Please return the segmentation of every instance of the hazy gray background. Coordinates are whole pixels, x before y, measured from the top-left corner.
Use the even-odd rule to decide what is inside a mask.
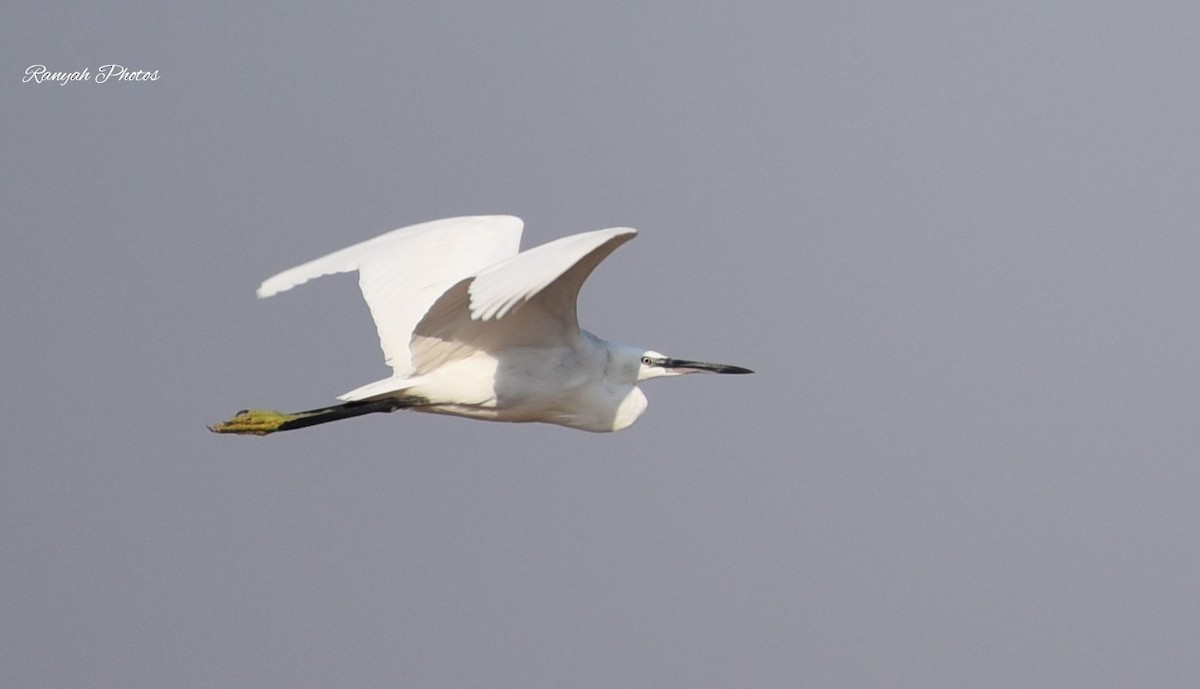
[[[0,363],[0,684],[9,687],[1176,687],[1200,684],[1200,374],[1198,313],[1200,185],[1200,16],[1192,3],[1022,3],[987,11],[957,3],[848,3],[813,3],[405,4],[382,13],[280,3],[168,10],[162,3],[9,5],[0,32],[3,150]],[[203,427],[247,405],[308,409],[387,372],[353,278],[329,279],[262,303],[253,290],[270,273],[398,226],[448,215],[503,212],[525,217],[526,247],[583,229],[632,224],[644,233],[601,266],[582,294],[581,319],[594,332],[676,354],[755,367],[756,377],[698,377],[647,385],[652,407],[632,430],[612,435],[404,414],[359,419],[264,439],[210,436]],[[28,64],[65,70],[115,63],[161,72],[158,83],[21,85]]]

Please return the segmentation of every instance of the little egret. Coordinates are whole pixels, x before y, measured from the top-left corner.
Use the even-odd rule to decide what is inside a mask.
[[[649,379],[699,372],[747,374],[747,368],[672,358],[660,353],[604,340],[578,327],[576,298],[585,279],[604,258],[637,234],[633,228],[610,228],[572,235],[517,253],[524,221],[512,216],[476,216],[437,220],[398,229],[279,273],[263,282],[256,292],[261,299],[272,296],[323,275],[358,271],[360,289],[373,317],[391,377],[359,387],[339,397],[343,404],[296,413],[245,409],[226,422],[209,427],[213,432],[263,435],[371,413],[405,409],[495,421],[551,423],[592,432],[613,432],[631,426],[648,407],[638,383]]]

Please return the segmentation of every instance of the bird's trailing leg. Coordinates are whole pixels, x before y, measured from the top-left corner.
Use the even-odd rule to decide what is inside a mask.
[[[285,413],[272,410],[241,410],[232,419],[208,427],[211,432],[218,433],[265,435],[279,431],[292,430],[371,413],[387,413],[421,404],[425,401],[418,397],[404,397],[379,400],[357,401],[334,406],[293,413]]]

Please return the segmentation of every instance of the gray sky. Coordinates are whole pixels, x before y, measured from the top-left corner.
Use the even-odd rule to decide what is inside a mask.
[[[1200,684],[1200,424],[1198,281],[1200,194],[1200,17],[1191,3],[907,3],[796,4],[410,4],[378,12],[283,3],[195,7],[17,2],[0,25],[4,248],[0,253],[0,685],[16,687],[1162,687]],[[633,429],[612,435],[404,414],[357,419],[263,439],[211,436],[203,427],[245,406],[308,409],[387,373],[353,277],[331,278],[265,302],[253,297],[259,280],[279,270],[406,223],[471,213],[513,213],[526,218],[526,247],[584,229],[631,224],[643,232],[596,271],[581,297],[581,320],[595,333],[673,354],[754,367],[756,377],[695,377],[646,385],[651,409]],[[92,71],[111,63],[160,72],[154,83],[21,84],[26,66]]]

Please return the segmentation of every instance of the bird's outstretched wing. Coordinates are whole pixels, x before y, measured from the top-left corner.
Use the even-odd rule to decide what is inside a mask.
[[[419,376],[449,361],[469,355],[478,350],[490,351],[515,346],[570,346],[579,336],[576,303],[581,286],[596,266],[618,247],[636,235],[636,230],[629,228],[611,228],[568,236],[517,254],[457,283],[436,300],[414,329],[411,347],[413,373]]]
[[[404,227],[340,250],[280,273],[264,281],[257,291],[259,298],[269,297],[318,277],[331,274],[358,271],[360,288],[376,325],[385,359],[396,377],[406,376],[414,370],[410,354],[410,341],[416,325],[440,296],[459,281],[517,254],[523,226],[521,219],[510,216],[472,216],[445,219]]]

